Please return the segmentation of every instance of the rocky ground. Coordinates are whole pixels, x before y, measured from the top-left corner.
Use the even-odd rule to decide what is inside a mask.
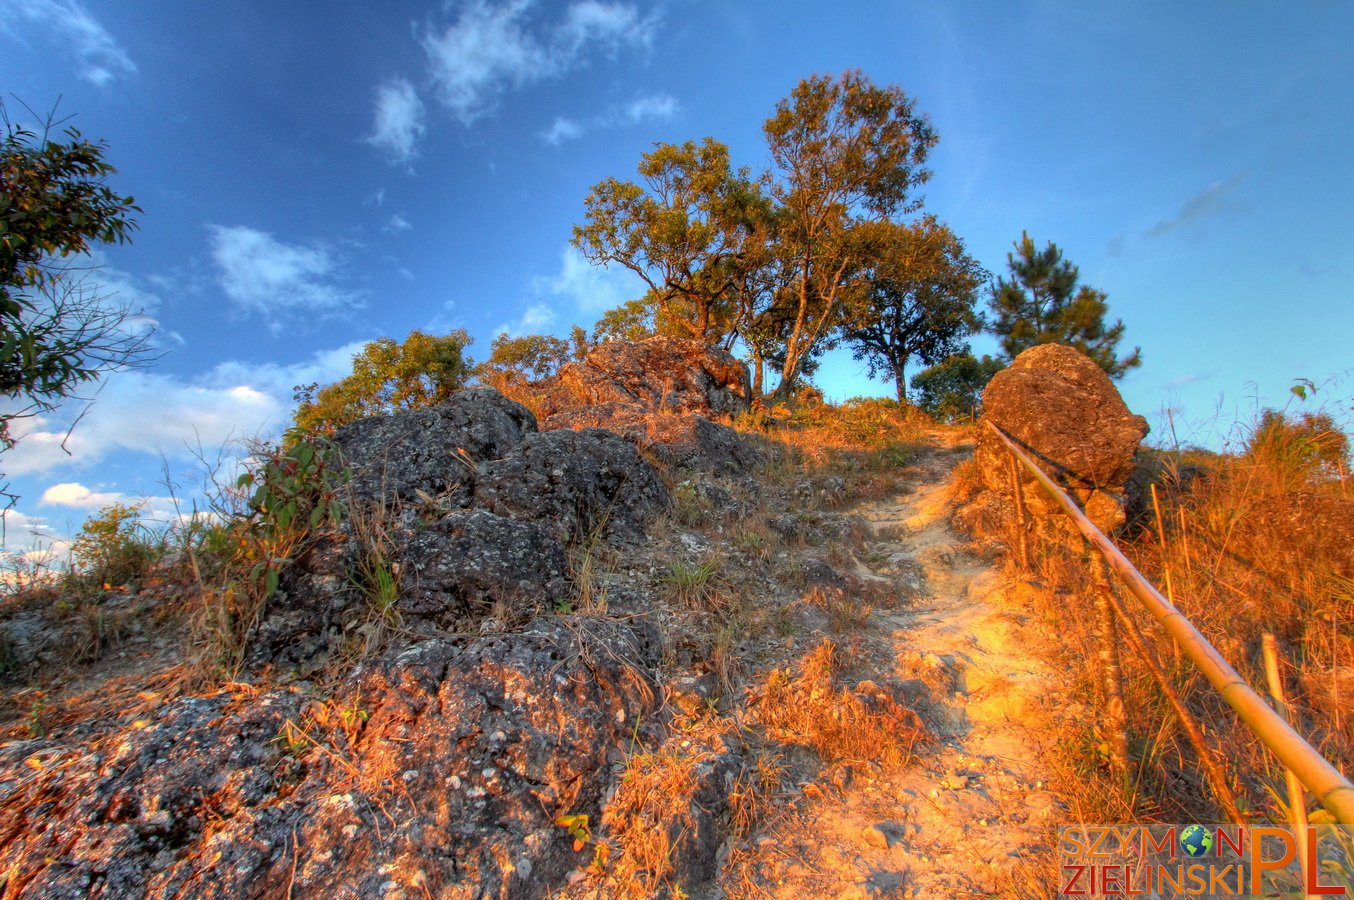
[[[440,406],[354,423],[335,436],[351,475],[345,520],[290,548],[274,594],[256,608],[239,608],[238,582],[188,579],[180,568],[80,599],[32,592],[0,609],[0,893],[7,897],[722,897],[1039,895],[1054,823],[1063,814],[1045,768],[1051,738],[1077,710],[1042,659],[1041,621],[1000,575],[1000,545],[967,542],[950,529],[952,470],[973,454],[971,433],[936,429],[886,406],[801,411],[762,434],[711,420],[747,413],[746,381],[726,355],[663,339],[605,353],[540,389],[545,419],[489,388],[467,389]],[[232,637],[229,677],[204,677],[201,664],[213,627]],[[689,375],[645,380],[647,370]]]
[[[903,609],[875,611],[863,628],[867,640],[882,645],[861,673],[882,684],[898,683],[927,726],[931,738],[913,746],[911,764],[891,772],[863,763],[835,784],[811,785],[804,797],[752,838],[725,879],[731,894],[746,896],[921,897],[1040,896],[1052,829],[1065,815],[1046,764],[1056,720],[1075,714],[1039,652],[1041,626],[980,551],[950,530],[949,467],[971,447],[937,449],[911,493],[864,504],[850,511],[870,523],[866,554],[878,575],[919,580],[917,597]]]

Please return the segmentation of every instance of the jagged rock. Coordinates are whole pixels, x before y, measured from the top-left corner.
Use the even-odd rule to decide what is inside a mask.
[[[1124,486],[1133,470],[1136,450],[1149,429],[1145,419],[1130,412],[1105,372],[1084,354],[1062,344],[1043,344],[1025,351],[992,379],[983,393],[983,419],[997,424],[1032,453],[1048,473],[1068,488],[1085,506],[1090,516],[1103,531],[1112,531],[1124,521]],[[985,427],[980,427],[975,458],[982,481],[988,490],[1010,497],[1011,489],[1008,452],[1000,440]],[[1056,508],[1031,477],[1022,474],[1027,503],[1035,516],[1055,516]]]
[[[679,415],[693,413],[709,417],[730,416],[749,409],[752,385],[746,367],[725,351],[696,342],[661,336],[636,342],[614,341],[601,344],[591,351],[585,360],[565,365],[554,378],[542,381],[536,386],[542,392],[541,418],[561,412],[608,403],[637,404],[647,411]]]
[[[582,431],[555,431],[529,435],[511,454],[485,465],[475,483],[473,503],[510,518],[541,522],[562,542],[581,540],[597,533],[631,542],[642,537],[644,524],[668,504],[668,493],[652,466],[642,460],[634,447],[623,439],[599,428]]]
[[[500,458],[520,444],[526,435],[537,432],[535,419],[526,408],[490,388],[470,388],[454,394],[447,402],[432,407],[359,420],[338,430],[334,438],[353,472],[350,488],[355,498],[370,499],[383,496],[411,500],[421,491],[431,496],[447,493],[464,502],[477,467],[486,461]]]
[[[638,403],[610,402],[556,413],[541,421],[541,430],[601,428],[618,434],[649,451],[664,465],[680,469],[705,471],[720,474],[736,474],[760,462],[763,455],[750,441],[733,429],[693,413],[682,415],[655,412]]]
[[[514,521],[484,510],[457,511],[417,531],[400,545],[399,556],[401,590],[397,606],[403,615],[434,620],[450,628],[491,614],[501,623],[525,620],[543,608],[552,609],[569,594],[568,565],[564,550],[545,527],[532,522]]]
[[[634,622],[546,617],[522,632],[464,641],[429,640],[365,665],[329,703],[307,700],[299,691],[275,690],[252,696],[191,697],[162,706],[142,727],[116,731],[83,747],[44,740],[0,746],[0,857],[11,892],[48,898],[125,897],[435,896],[513,898],[542,897],[586,858],[573,851],[571,835],[553,823],[560,814],[597,814],[610,772],[608,757],[631,744],[638,722],[653,715],[655,692],[650,673],[659,656],[653,635]]]

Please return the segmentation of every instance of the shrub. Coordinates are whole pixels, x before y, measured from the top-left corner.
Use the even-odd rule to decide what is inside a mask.
[[[75,538],[71,548],[73,560],[79,572],[97,584],[108,586],[121,586],[142,577],[163,554],[163,546],[157,535],[140,520],[145,503],[112,503],[84,523],[81,534]]]

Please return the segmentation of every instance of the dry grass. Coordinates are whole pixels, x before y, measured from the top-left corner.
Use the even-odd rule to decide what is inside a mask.
[[[797,674],[783,669],[773,670],[762,685],[754,691],[749,703],[754,719],[766,729],[768,735],[780,741],[811,746],[823,761],[875,762],[887,771],[896,771],[910,763],[915,745],[926,738],[926,730],[917,714],[899,705],[887,692],[872,682],[862,682],[850,689],[838,685],[839,666],[834,642],[824,639],[802,659]]]
[[[1275,633],[1287,659],[1285,686],[1298,715],[1297,729],[1336,765],[1354,758],[1354,567],[1354,501],[1348,482],[1348,444],[1326,418],[1264,415],[1226,454],[1185,450],[1148,452],[1143,464],[1156,488],[1159,517],[1148,492],[1140,516],[1116,539],[1140,570],[1176,604],[1259,693],[1267,694],[1260,653],[1261,635]],[[1121,642],[1131,751],[1136,764],[1128,793],[1118,790],[1107,772],[1103,735],[1092,725],[1061,740],[1065,786],[1084,821],[1224,821],[1177,719],[1139,659]],[[1224,761],[1225,775],[1243,813],[1253,820],[1283,821],[1283,809],[1274,797],[1284,795],[1281,767],[1146,615],[1137,616],[1152,655],[1204,728],[1207,740]],[[1038,605],[1062,638],[1061,660],[1076,682],[1072,689],[1094,697],[1098,689],[1088,649],[1096,647],[1090,605],[1090,580],[1079,549],[1036,547],[1035,576],[1045,588]],[[1134,598],[1120,593],[1131,616],[1141,610]]]
[[[612,861],[605,874],[617,897],[625,898],[652,897],[664,890],[675,896],[681,887],[673,883],[674,859],[690,833],[699,826],[696,820],[698,795],[712,763],[726,751],[724,736],[731,730],[727,720],[707,717],[675,720],[667,740],[660,747],[631,754],[615,794],[601,817],[610,851],[599,855]]]

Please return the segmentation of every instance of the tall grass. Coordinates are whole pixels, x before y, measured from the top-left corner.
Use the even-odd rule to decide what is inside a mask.
[[[1345,768],[1354,757],[1354,503],[1349,484],[1349,438],[1333,413],[1264,410],[1245,425],[1221,453],[1181,447],[1144,452],[1140,472],[1143,488],[1139,514],[1116,539],[1137,567],[1161,589],[1259,693],[1266,694],[1261,649],[1264,634],[1275,634],[1287,663],[1282,672],[1299,731],[1331,761]],[[1073,794],[1089,820],[1222,820],[1223,815],[1178,719],[1146,666],[1125,648],[1125,695],[1135,767],[1127,793],[1115,790],[1104,762],[1104,733],[1095,722],[1065,741]],[[1244,815],[1254,821],[1284,821],[1283,769],[1132,599],[1121,592],[1122,601],[1145,634],[1148,651],[1199,722]],[[1096,691],[1094,674],[1075,650],[1094,647],[1089,603],[1079,603],[1092,587],[1080,548],[1041,548],[1034,568],[1046,587],[1046,614],[1059,620],[1069,667],[1086,691]]]

